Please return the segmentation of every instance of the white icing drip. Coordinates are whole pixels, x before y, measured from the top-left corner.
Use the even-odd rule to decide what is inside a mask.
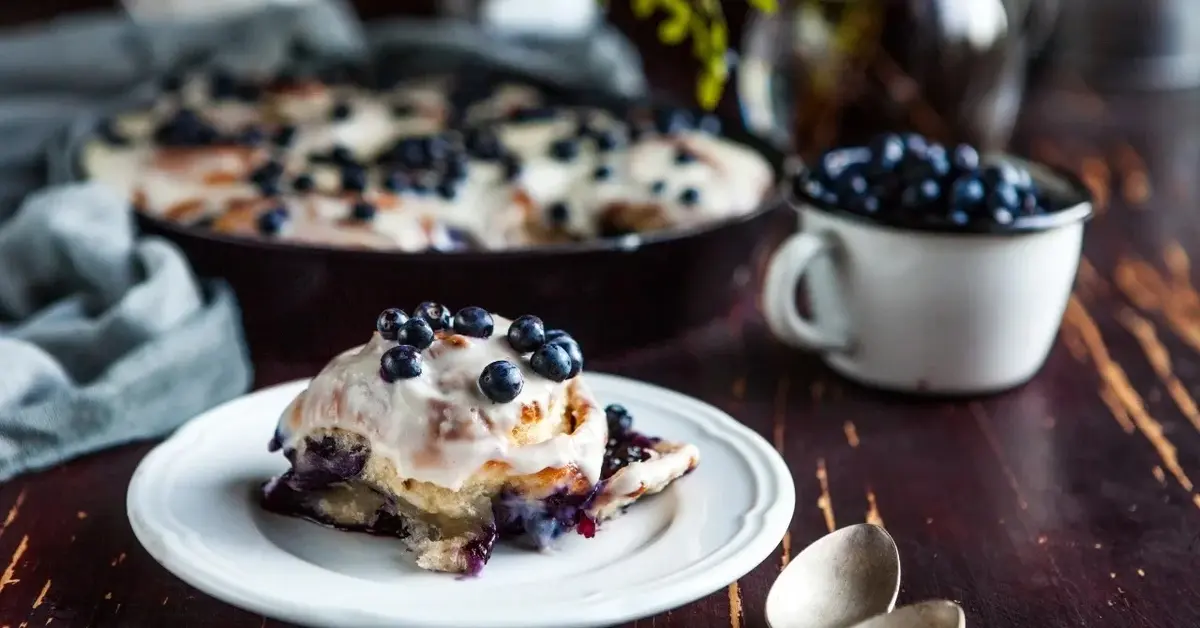
[[[422,354],[422,373],[417,377],[388,383],[379,374],[382,353],[398,344],[375,334],[369,343],[344,353],[332,360],[282,415],[279,428],[287,447],[315,430],[337,427],[369,438],[374,453],[389,456],[400,477],[427,481],[456,491],[489,460],[508,464],[512,475],[532,474],[547,468],[577,467],[592,483],[598,482],[607,435],[606,417],[579,376],[559,384],[533,373],[526,359],[509,347],[505,334],[511,321],[496,316],[494,334],[488,339],[466,338],[466,346],[458,346],[463,337],[438,340]],[[559,430],[538,442],[519,444],[509,434],[522,422],[522,407],[537,405],[547,425],[559,425],[566,411],[569,387],[576,397],[588,400],[589,411],[572,434]],[[476,382],[485,365],[505,359],[519,366],[525,380],[520,394],[513,402],[497,404],[482,395]]]
[[[574,137],[579,113],[562,108],[555,119],[526,123],[504,122],[495,127],[503,145],[522,158],[523,172],[515,182],[505,181],[497,163],[470,159],[466,178],[451,200],[434,191],[401,193],[397,210],[406,216],[400,220],[381,208],[388,217],[367,223],[346,223],[354,198],[340,194],[340,173],[335,166],[309,164],[309,154],[327,154],[334,145],[345,145],[361,160],[370,160],[401,137],[427,134],[443,129],[442,114],[448,107],[446,82],[430,78],[378,94],[333,85],[266,96],[262,105],[211,101],[203,81],[188,80],[181,96],[166,97],[151,111],[139,116],[123,116],[117,128],[131,136],[132,146],[120,147],[93,142],[82,154],[87,175],[131,196],[138,190],[145,199],[144,211],[160,216],[180,202],[201,199],[208,215],[230,211],[229,200],[257,196],[257,189],[244,181],[213,183],[203,177],[217,167],[207,149],[195,150],[195,168],[166,169],[150,139],[154,122],[168,117],[181,99],[224,132],[235,132],[253,121],[272,126],[282,122],[297,125],[295,140],[283,154],[285,201],[290,180],[300,172],[312,173],[326,199],[321,204],[341,204],[342,211],[303,212],[291,217],[294,223],[272,238],[411,251],[450,246],[446,227],[460,229],[486,249],[500,249],[543,242],[553,226],[575,237],[595,237],[602,225],[601,216],[615,205],[657,208],[658,224],[685,228],[755,210],[774,178],[767,161],[749,148],[700,132],[684,132],[668,138],[651,135],[629,145],[601,153],[590,138],[579,142],[578,156],[562,162],[550,157],[550,146],[557,138]],[[467,112],[470,119],[497,119],[514,107],[536,105],[541,97],[527,86],[502,85]],[[624,132],[624,125],[600,110],[586,110],[592,126]],[[568,208],[565,224],[552,225],[546,210],[560,201]],[[221,229],[245,235],[258,234],[251,219]],[[675,163],[679,144],[688,146],[698,159],[688,163]],[[417,110],[409,117],[395,117],[391,108],[398,103],[414,104]],[[330,111],[338,103],[350,104],[350,117],[331,121]],[[367,175],[376,190],[386,174],[372,165]],[[693,203],[684,203],[679,196],[689,187],[698,192]],[[592,173],[602,164],[611,169],[610,176],[598,180]],[[523,194],[532,202],[531,207],[515,200]]]

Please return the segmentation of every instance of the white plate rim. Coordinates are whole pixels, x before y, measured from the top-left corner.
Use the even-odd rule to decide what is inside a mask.
[[[795,509],[795,489],[790,470],[775,449],[762,436],[718,408],[694,398],[660,386],[613,375],[588,372],[589,383],[596,389],[619,388],[621,397],[657,398],[653,405],[670,405],[705,431],[733,437],[727,443],[758,476],[753,478],[758,492],[752,507],[741,517],[745,526],[702,560],[687,566],[688,578],[670,577],[654,594],[630,603],[594,607],[569,619],[569,627],[586,628],[610,626],[654,615],[693,602],[725,587],[751,571],[773,553],[789,526]],[[371,614],[359,616],[352,625],[339,620],[336,608],[321,608],[322,602],[268,599],[205,566],[204,553],[189,545],[184,536],[162,526],[146,508],[154,488],[152,470],[170,458],[172,450],[204,433],[208,422],[214,422],[237,406],[263,396],[280,395],[287,389],[303,390],[310,380],[302,379],[277,385],[244,395],[200,414],[158,445],[140,462],[131,479],[127,494],[127,515],[136,538],[156,561],[178,578],[212,597],[246,610],[293,623],[314,626],[357,626],[366,616],[381,624],[403,628],[452,628],[460,624],[422,620],[416,624],[400,615]],[[487,623],[473,628],[568,628],[563,619],[531,621],[531,617],[510,618],[490,616]]]

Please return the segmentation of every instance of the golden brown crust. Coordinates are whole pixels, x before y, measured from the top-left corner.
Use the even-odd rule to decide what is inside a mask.
[[[646,203],[613,203],[604,208],[601,214],[601,221],[619,231],[644,231],[668,228],[671,224],[663,208],[659,205]]]

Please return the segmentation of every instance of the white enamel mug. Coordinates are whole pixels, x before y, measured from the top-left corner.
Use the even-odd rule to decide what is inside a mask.
[[[773,254],[764,283],[763,308],[768,325],[777,338],[789,345],[818,352],[833,370],[861,383],[890,390],[939,394],[978,394],[1001,391],[1026,382],[1041,368],[1053,343],[1071,291],[1081,253],[1084,224],[1092,213],[1090,193],[1075,176],[1006,156],[999,158],[1028,169],[1037,186],[1061,211],[1023,218],[1003,231],[972,232],[890,227],[811,198],[792,198],[800,218],[800,229]],[[809,302],[808,316],[802,315],[796,303],[801,280]]]

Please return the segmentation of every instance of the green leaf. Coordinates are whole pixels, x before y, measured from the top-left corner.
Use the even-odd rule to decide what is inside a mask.
[[[774,13],[778,11],[778,4],[777,0],[750,0],[750,4],[755,8],[764,13]]]
[[[710,42],[703,21],[697,19],[690,22],[691,39],[693,46],[693,56],[699,59],[703,59],[709,56],[709,46]]]
[[[708,72],[702,72],[697,83],[696,97],[699,105],[705,110],[710,111],[715,109],[720,100],[723,90],[725,82],[725,76],[714,75]]]
[[[660,41],[669,45],[673,45],[681,43],[688,36],[689,16],[687,13],[680,15],[676,15],[660,23],[658,29],[658,36]]]
[[[714,22],[710,28],[709,36],[710,48],[715,55],[723,56],[727,49],[728,44],[727,27],[724,22]]]
[[[654,11],[658,3],[657,0],[632,0],[631,7],[634,17],[638,19],[644,19],[650,16]]]

